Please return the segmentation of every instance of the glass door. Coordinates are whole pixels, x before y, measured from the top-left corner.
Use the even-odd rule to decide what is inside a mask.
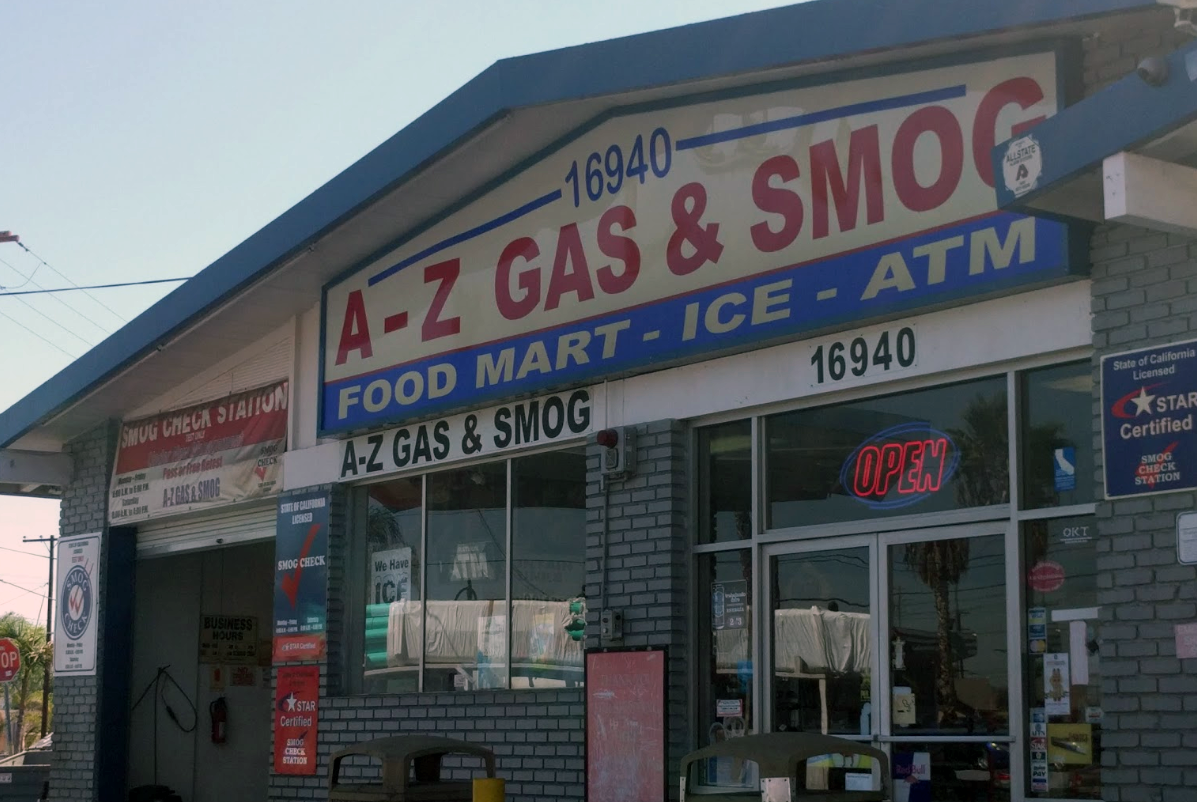
[[[893,765],[895,802],[982,798],[994,802],[1009,800],[1012,738],[1008,630],[1006,522],[992,524],[812,540],[767,546],[767,612],[764,711],[768,730],[821,733],[876,743],[890,754]]]
[[[829,734],[854,739],[872,739],[878,734],[874,722],[874,678],[878,668],[875,645],[877,641],[875,588],[876,538],[871,535],[785,545],[769,549],[769,639],[770,665],[767,675],[771,685],[765,697],[771,730]]]

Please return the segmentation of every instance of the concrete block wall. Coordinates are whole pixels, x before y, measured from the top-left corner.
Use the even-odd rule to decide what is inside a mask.
[[[93,676],[56,678],[54,683],[53,754],[50,776],[50,799],[54,802],[85,802],[95,798],[97,781],[96,764],[99,687],[102,677],[99,673]],[[67,449],[73,460],[74,472],[72,481],[64,492],[60,510],[60,535],[67,536],[106,531],[108,485],[116,445],[117,427],[105,423],[71,442]],[[102,601],[107,595],[107,574],[100,570],[98,595]],[[98,637],[97,664],[102,672],[104,654],[104,640]],[[106,538],[101,540],[101,566],[105,561],[104,551],[107,547]],[[101,601],[101,616],[105,608]]]
[[[612,481],[604,491],[599,478],[599,447],[592,444],[588,452],[587,597],[587,647],[599,645],[599,618],[606,586],[605,606],[623,612],[623,646],[664,646],[668,653],[668,786],[671,800],[678,794],[677,774],[681,758],[695,747],[690,724],[691,695],[689,612],[690,601],[689,536],[688,532],[690,483],[687,472],[689,432],[679,421],[667,420],[636,426],[636,472],[623,481]],[[607,517],[607,544],[604,575],[604,505]]]
[[[1197,660],[1178,660],[1175,649],[1174,624],[1197,620],[1197,568],[1177,563],[1175,519],[1179,511],[1197,509],[1197,493],[1171,493],[1097,504],[1099,603],[1102,607],[1101,655],[1103,723],[1102,796],[1108,802],[1197,802]],[[1101,411],[1098,392],[1100,356],[1141,347],[1197,338],[1197,240],[1128,226],[1104,225],[1096,229],[1091,240],[1094,367],[1094,437],[1098,454],[1096,482],[1098,498],[1102,498]],[[1171,52],[1189,39],[1173,30],[1170,8],[1143,16],[1139,25],[1107,25],[1085,44],[1085,86],[1089,93],[1131,72],[1143,57]]]

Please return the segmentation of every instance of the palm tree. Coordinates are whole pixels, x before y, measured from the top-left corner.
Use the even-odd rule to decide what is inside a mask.
[[[40,710],[40,698],[44,671],[53,659],[53,648],[44,627],[37,625],[14,613],[9,613],[0,617],[0,638],[8,638],[14,641],[21,656],[21,668],[14,682],[12,705],[16,718],[17,739],[13,746],[15,752],[24,748],[26,739],[25,723],[27,711]]]
[[[1007,400],[1004,392],[991,395],[978,394],[966,405],[961,414],[962,426],[948,431],[956,445],[961,462],[954,482],[957,500],[961,507],[989,506],[1009,502],[1009,469]],[[932,591],[937,617],[937,660],[935,683],[938,724],[943,725],[960,717],[961,705],[955,688],[953,626],[950,591],[968,569],[970,556],[969,539],[960,538],[911,544],[905,547],[904,561]]]

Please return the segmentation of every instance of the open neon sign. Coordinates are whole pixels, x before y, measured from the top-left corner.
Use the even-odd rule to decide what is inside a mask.
[[[959,452],[951,437],[923,422],[901,424],[878,433],[859,445],[842,465],[840,483],[855,500],[874,509],[894,509],[918,503],[939,491],[953,476],[959,464]]]

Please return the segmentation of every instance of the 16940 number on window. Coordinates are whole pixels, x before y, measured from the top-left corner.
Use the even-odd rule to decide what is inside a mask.
[[[882,373],[892,373],[913,367],[917,362],[917,346],[914,326],[904,326],[897,329],[885,329],[855,336],[844,337],[820,343],[813,347],[809,363],[813,369],[812,384],[816,386],[853,379],[860,379]]]

